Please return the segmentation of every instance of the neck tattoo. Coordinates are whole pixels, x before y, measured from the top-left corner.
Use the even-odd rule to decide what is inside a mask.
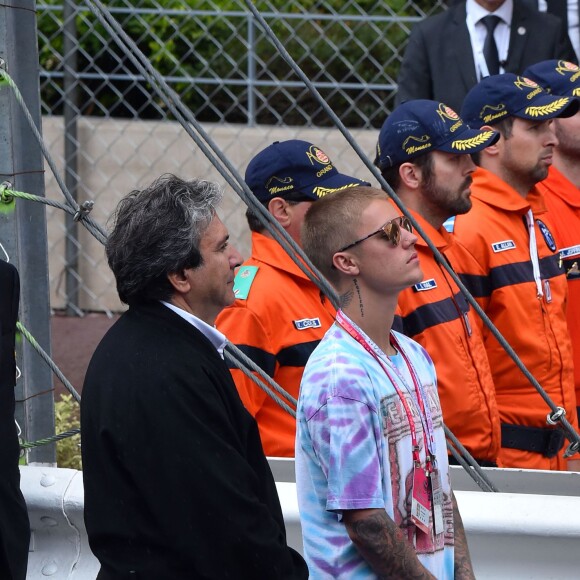
[[[348,307],[352,300],[353,296],[353,292],[352,290],[348,290],[348,291],[341,295],[339,298],[341,308],[345,308]]]
[[[359,285],[358,286],[358,282],[356,278],[354,278],[353,281],[358,297],[359,301],[359,306],[361,317],[364,317],[364,311],[362,298]]]

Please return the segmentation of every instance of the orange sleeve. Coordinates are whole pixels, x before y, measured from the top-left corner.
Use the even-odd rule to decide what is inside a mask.
[[[239,348],[261,368],[272,377],[276,362],[275,356],[272,351],[268,334],[255,314],[244,306],[237,303],[221,311],[216,321],[216,327],[225,335],[228,340]],[[255,417],[261,408],[268,395],[254,381],[228,361],[231,373],[242,401],[249,412]]]

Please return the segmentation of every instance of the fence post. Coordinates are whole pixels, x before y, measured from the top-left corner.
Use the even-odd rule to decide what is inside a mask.
[[[77,47],[76,9],[75,0],[64,0],[63,15],[64,52],[63,57],[64,81],[64,105],[63,109],[64,123],[64,142],[65,184],[75,202],[78,198],[78,137],[77,133],[78,117]],[[79,261],[80,245],[78,237],[78,224],[68,212],[65,216],[66,234],[65,249],[66,271],[66,315],[83,315],[79,305],[79,288],[80,284]]]
[[[45,350],[50,353],[50,325],[46,217],[45,208],[42,204],[19,200],[15,205],[6,206],[0,214],[0,241],[11,261],[19,270],[21,282],[20,320]],[[37,43],[36,8],[34,0],[21,0],[0,6],[0,57],[4,62],[5,69],[17,85],[36,125],[40,127],[39,71]],[[0,182],[9,181],[14,189],[44,196],[44,170],[41,150],[10,87],[3,85],[0,89]],[[17,346],[17,359],[22,375],[17,384],[16,393],[17,404],[16,417],[23,430],[23,437],[29,441],[43,438],[54,434],[54,405],[52,375],[50,369],[24,338]],[[29,463],[55,464],[55,444],[32,449],[29,453]]]
[[[248,18],[247,24],[248,44],[247,81],[248,123],[249,128],[255,126],[256,121],[255,116],[255,108],[256,98],[255,94],[256,66],[256,57],[255,52],[256,48],[255,33],[255,24],[254,15],[248,12],[247,18]]]

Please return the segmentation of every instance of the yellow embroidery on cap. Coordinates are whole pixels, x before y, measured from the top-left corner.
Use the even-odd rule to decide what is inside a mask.
[[[568,61],[559,60],[555,70],[560,74],[564,75],[567,73],[575,73],[580,70],[578,66]]]
[[[490,105],[485,105],[480,112],[479,117],[484,123],[488,123],[494,120],[499,119],[508,115],[508,111],[503,103],[496,106]]]
[[[352,183],[336,188],[325,188],[320,186],[314,187],[313,191],[319,199],[331,193],[358,186],[361,184],[359,183]]]
[[[266,188],[271,195],[277,194],[281,192],[288,191],[294,189],[294,185],[290,185],[295,181],[290,176],[282,178],[276,176],[272,176],[266,184]]]
[[[569,98],[561,98],[548,105],[536,106],[530,106],[525,109],[525,113],[533,117],[539,117],[549,115],[560,110],[569,103]]]
[[[431,148],[432,146],[429,135],[424,135],[420,137],[410,136],[403,142],[402,147],[406,154],[410,155],[419,151]]]
[[[447,119],[453,121],[459,120],[459,115],[451,108],[440,102],[437,112],[442,119]]]
[[[534,81],[526,77],[518,76],[514,84],[517,88],[522,89],[539,88],[539,85]]]
[[[493,135],[493,131],[486,131],[478,135],[467,139],[452,141],[451,147],[460,151],[463,151],[475,148],[485,143]]]
[[[312,144],[306,152],[305,152],[311,164],[315,162],[325,165],[330,164],[330,160],[326,154],[319,148],[313,145]]]

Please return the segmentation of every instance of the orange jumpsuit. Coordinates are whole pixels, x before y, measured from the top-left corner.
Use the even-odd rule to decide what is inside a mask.
[[[580,190],[552,165],[547,179],[538,184],[538,189],[542,192],[554,226],[554,232],[568,281],[568,290],[569,294],[567,312],[568,325],[571,338],[574,360],[574,376],[577,404],[580,404],[580,258]],[[577,409],[580,418],[580,405]]]
[[[501,440],[500,423],[491,371],[476,314],[468,303],[452,278],[438,262],[423,239],[419,237],[416,247],[424,277],[422,282],[400,293],[394,328],[399,329],[422,345],[429,353],[436,366],[438,388],[445,424],[468,450],[474,458],[481,462],[497,463]],[[442,227],[438,231],[416,213],[411,212],[438,249],[454,268],[461,255],[468,262],[470,257]]]
[[[259,233],[252,232],[252,255],[240,268],[237,274],[234,289],[238,297],[233,305],[223,310],[216,320],[217,328],[294,398],[298,398],[299,389],[304,367],[310,355],[334,320],[335,311],[328,299],[322,295],[317,286],[308,279],[277,242]],[[296,427],[294,418],[240,370],[234,367],[231,372],[243,403],[257,421],[265,453],[269,456],[294,457]]]
[[[471,211],[455,219],[454,231],[459,241],[474,257],[479,267],[460,259],[457,265],[464,282],[493,322],[556,405],[564,408],[571,424],[577,429],[576,400],[574,388],[571,344],[566,321],[567,282],[551,232],[552,228],[542,196],[535,187],[525,199],[493,173],[479,167],[474,174],[472,190],[473,207]],[[502,424],[502,446],[499,457],[503,466],[542,469],[566,469],[568,463],[563,458],[563,448],[556,452],[559,445],[557,434],[546,423],[548,406],[485,326],[483,334],[496,390],[496,398]],[[543,298],[538,298],[529,250],[530,238],[524,216],[531,207],[534,215],[534,226]],[[529,450],[530,443],[537,451]]]

